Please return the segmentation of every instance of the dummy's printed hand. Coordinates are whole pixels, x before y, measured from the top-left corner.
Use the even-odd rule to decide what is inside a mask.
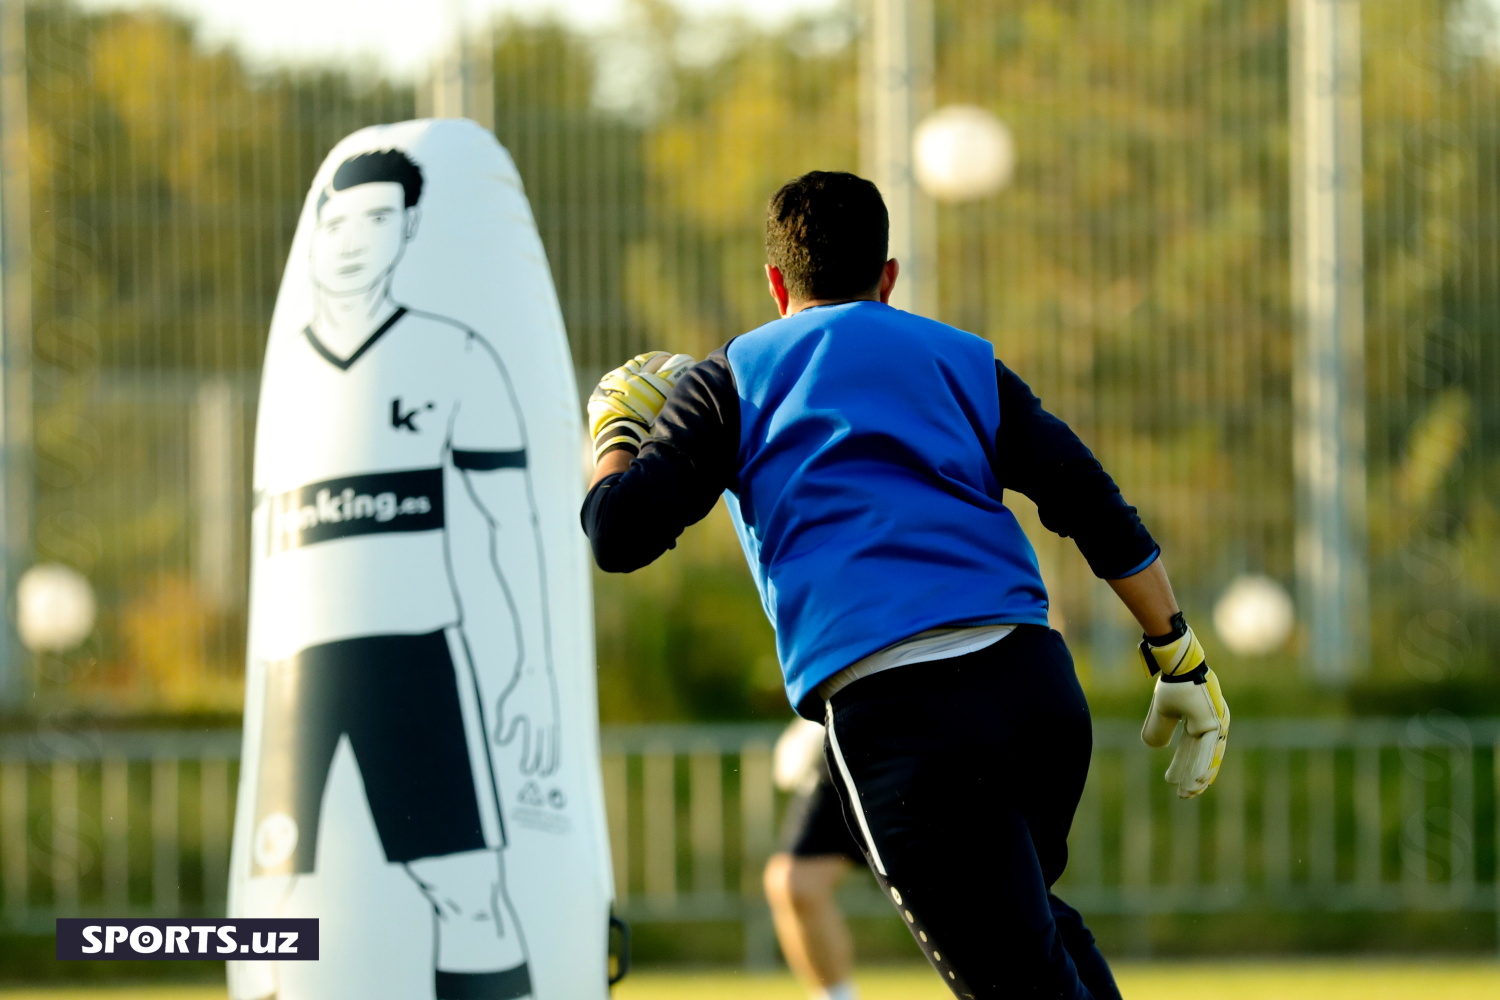
[[[1158,676],[1141,737],[1152,748],[1166,748],[1181,721],[1183,733],[1164,780],[1176,786],[1180,798],[1194,798],[1214,782],[1221,765],[1230,725],[1230,713],[1220,689],[1218,678],[1209,668],[1200,643],[1180,613],[1172,617],[1173,631],[1161,637],[1144,637],[1139,647],[1149,673]]]
[[[637,356],[606,375],[590,396],[587,407],[596,463],[610,450],[621,447],[638,453],[672,388],[687,369],[697,362],[689,355],[654,351]]]
[[[497,707],[496,742],[502,746],[509,746],[520,737],[519,753],[520,769],[523,774],[544,777],[553,773],[558,767],[560,755],[560,714],[554,678],[550,671],[522,671],[518,672],[510,687],[501,696]]]

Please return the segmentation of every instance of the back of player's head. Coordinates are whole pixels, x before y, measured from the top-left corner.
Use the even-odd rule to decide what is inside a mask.
[[[794,301],[849,298],[867,294],[879,284],[887,253],[889,223],[887,210],[879,191],[872,182],[846,172],[812,171],[785,184],[773,195],[768,207],[765,238],[768,263],[780,271],[787,291]]]
[[[343,161],[336,170],[328,186],[319,196],[318,207],[319,212],[330,196],[330,192],[338,192],[361,184],[383,182],[398,183],[403,187],[405,208],[411,208],[417,204],[422,194],[423,178],[420,168],[403,151],[388,149],[357,154]]]

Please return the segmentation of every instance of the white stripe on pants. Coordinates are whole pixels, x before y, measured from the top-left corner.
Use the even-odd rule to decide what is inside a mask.
[[[888,874],[875,844],[861,804],[859,792],[853,781],[849,770],[840,749],[834,725],[834,717],[832,701],[826,703],[826,714],[825,725],[832,753],[852,807],[875,870],[883,877]]]

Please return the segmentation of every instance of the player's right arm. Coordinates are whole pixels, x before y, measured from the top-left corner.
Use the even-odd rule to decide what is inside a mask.
[[[619,448],[601,455],[599,474],[588,494],[581,513],[582,524],[591,541],[597,564],[607,572],[630,572],[650,563],[671,547],[684,529],[709,514],[722,492],[733,483],[739,443],[739,399],[727,360],[722,349],[685,371],[670,392],[638,454],[625,463],[629,449]]]
[[[996,361],[1002,421],[996,444],[996,473],[1002,487],[1023,493],[1036,503],[1041,523],[1056,533],[1073,539],[1097,576],[1107,581],[1142,626],[1141,657],[1156,683],[1142,738],[1151,747],[1166,747],[1180,721],[1184,732],[1165,778],[1185,798],[1200,794],[1214,781],[1222,760],[1231,718],[1216,676],[1209,668],[1201,646],[1179,609],[1156,544],[1107,472],[1068,425],[1042,408],[1040,401],[1017,375]]]

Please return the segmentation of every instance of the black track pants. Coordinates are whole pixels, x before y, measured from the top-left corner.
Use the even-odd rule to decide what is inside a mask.
[[[1066,998],[1070,1000],[1120,1000],[1110,970],[1079,914],[1049,892],[1067,864],[1066,838],[1086,778],[1091,750],[1091,727],[1087,706],[1061,635],[1041,626],[1020,626],[1000,642],[961,657],[902,666],[854,682],[832,697],[826,747],[849,825],[864,840],[868,863],[932,964],[955,995],[965,998]]]

